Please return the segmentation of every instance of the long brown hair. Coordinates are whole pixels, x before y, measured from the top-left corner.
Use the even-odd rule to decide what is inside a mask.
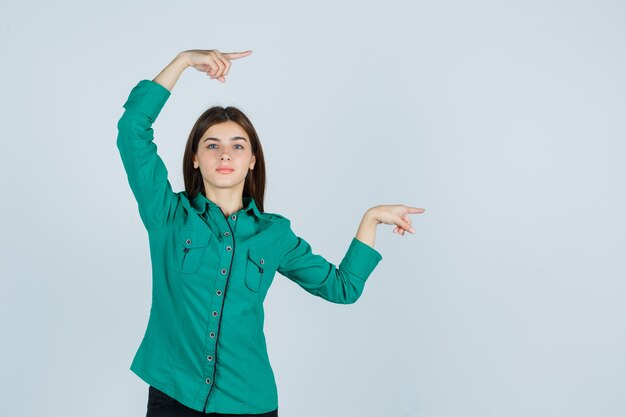
[[[185,149],[183,160],[183,173],[186,192],[190,200],[194,199],[198,193],[202,193],[206,196],[203,179],[200,170],[193,167],[193,156],[197,153],[198,143],[203,135],[212,125],[228,121],[233,121],[242,127],[249,137],[252,152],[255,157],[255,165],[253,170],[249,171],[244,183],[243,196],[249,196],[253,198],[258,209],[262,212],[264,211],[263,204],[266,180],[265,164],[262,147],[255,129],[248,117],[238,108],[231,106],[226,107],[214,106],[205,111],[194,124],[189,135]]]

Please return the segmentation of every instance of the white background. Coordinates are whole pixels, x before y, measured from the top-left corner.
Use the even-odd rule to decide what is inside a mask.
[[[277,379],[280,417],[626,416],[626,282],[626,177],[624,173],[626,126],[626,6],[620,1],[308,1],[2,2],[1,27],[2,200],[0,264],[1,416],[145,416],[148,386],[128,369],[148,322],[151,283],[148,241],[115,144],[117,123],[130,90],[141,79],[153,79],[176,54],[185,49],[254,50],[251,56],[234,61],[225,85],[191,68],[182,75],[153,129],[174,190],[183,190],[182,159],[185,141],[195,119],[210,105],[236,105],[252,119],[263,143],[269,170],[265,209],[290,218],[295,231],[331,262],[340,263],[366,209],[377,204],[402,204],[426,208],[425,214],[411,216],[416,233],[397,236],[390,225],[379,225],[375,247],[384,255],[357,303],[342,307],[313,296],[277,273],[265,303],[268,350]]]

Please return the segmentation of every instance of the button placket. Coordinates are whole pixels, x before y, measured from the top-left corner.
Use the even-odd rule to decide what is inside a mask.
[[[211,311],[211,317],[218,319],[214,322],[214,331],[209,331],[209,337],[215,341],[219,330],[219,316],[223,301],[220,299],[216,299],[214,308]],[[221,289],[216,289],[215,294],[218,298],[224,294],[230,270],[223,266],[219,271],[221,276],[225,278],[225,281],[219,281],[223,284]],[[228,268],[232,264],[232,260],[234,244],[233,238],[224,240],[223,244],[226,244],[225,250],[229,254],[227,261],[229,265]],[[214,358],[214,354],[207,354],[206,358],[208,362],[215,363]],[[231,236],[231,231],[223,231],[223,236],[227,237]],[[207,385],[212,383],[211,378],[206,378],[205,382]],[[236,220],[236,216],[232,215],[232,220]],[[214,372],[214,365],[211,366]],[[211,376],[213,376],[211,371]]]

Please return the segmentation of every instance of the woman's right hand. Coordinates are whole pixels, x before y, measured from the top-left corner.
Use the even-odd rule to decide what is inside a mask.
[[[230,60],[236,59],[250,55],[252,51],[251,50],[240,52],[223,53],[215,49],[211,50],[201,50],[196,49],[192,50],[188,50],[181,53],[185,58],[188,65],[202,72],[206,72],[211,78],[216,78],[223,83],[225,82],[225,77],[228,73],[231,65]]]

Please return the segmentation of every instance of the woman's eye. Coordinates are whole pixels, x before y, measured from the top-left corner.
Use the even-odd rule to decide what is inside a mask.
[[[217,147],[217,144],[210,144],[206,147],[209,149],[216,149],[212,147],[214,146]],[[237,144],[233,146],[238,147],[240,147],[237,149],[244,149],[243,145]]]

